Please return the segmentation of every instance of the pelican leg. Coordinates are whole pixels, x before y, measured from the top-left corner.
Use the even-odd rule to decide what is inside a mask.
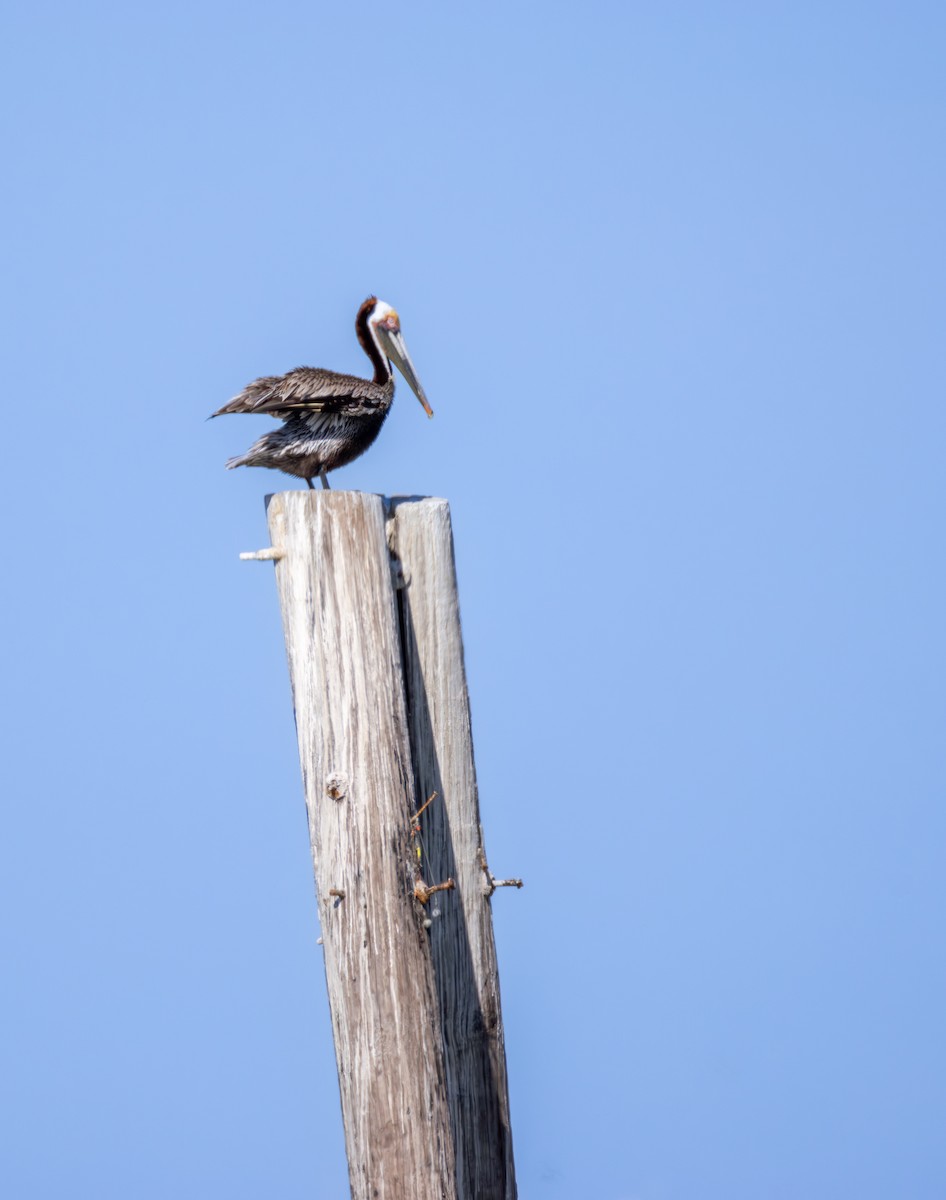
[[[311,478],[306,478],[307,487],[311,490],[315,490],[313,482]]]
[[[322,484],[324,490],[331,490],[330,487],[325,469],[320,470],[320,477]]]

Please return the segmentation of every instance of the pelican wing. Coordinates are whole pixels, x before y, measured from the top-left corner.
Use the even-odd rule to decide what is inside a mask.
[[[294,413],[310,413],[363,412],[377,409],[382,401],[382,389],[372,381],[353,376],[307,367],[301,367],[280,376],[258,378],[211,416],[216,416],[233,413],[267,414],[284,420]]]

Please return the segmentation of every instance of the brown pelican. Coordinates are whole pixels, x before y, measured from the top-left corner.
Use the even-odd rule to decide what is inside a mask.
[[[375,368],[372,380],[317,368],[299,367],[283,375],[258,378],[211,416],[233,413],[262,413],[284,420],[282,427],[261,437],[245,454],[227,460],[226,467],[251,466],[274,468],[306,480],[310,489],[316,475],[328,489],[327,472],[350,463],[370,446],[376,438],[392,404],[395,387],[391,363],[397,366],[430,418],[434,415],[418,379],[401,333],[398,314],[391,306],[371,295],[359,308],[355,323],[358,340]]]

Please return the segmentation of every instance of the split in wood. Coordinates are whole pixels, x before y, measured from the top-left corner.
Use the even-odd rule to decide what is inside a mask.
[[[491,896],[498,887],[515,887],[520,890],[524,885],[522,878],[513,878],[501,880],[494,877],[489,869],[485,854],[481,847],[478,852],[479,864],[487,879],[487,898]]]
[[[272,547],[250,552],[241,552],[239,556],[241,561],[278,561],[285,557],[285,550]]]
[[[422,880],[417,880],[414,889],[414,897],[422,904],[426,904],[432,895],[441,891],[452,890],[456,887],[455,882],[451,877],[444,882],[430,886],[426,885]]]

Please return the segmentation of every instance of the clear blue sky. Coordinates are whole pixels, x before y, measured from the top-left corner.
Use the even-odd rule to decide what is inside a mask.
[[[251,378],[305,363],[361,371],[352,318],[369,291],[394,304],[437,418],[429,423],[404,386],[377,446],[334,479],[336,487],[446,495],[453,509],[484,821],[493,869],[528,882],[495,898],[518,1170],[523,1200],[941,1200],[946,1193],[946,956],[943,951],[946,754],[944,283],[946,275],[946,18],[942,4],[376,4],[10,4],[0,34],[4,155],[2,283],[5,397],[3,945],[0,1184],[10,1198],[344,1197],[347,1182],[291,708],[272,569],[236,559],[267,542],[262,495],[295,483],[263,471],[222,469],[271,423],[249,418],[203,419]]]

